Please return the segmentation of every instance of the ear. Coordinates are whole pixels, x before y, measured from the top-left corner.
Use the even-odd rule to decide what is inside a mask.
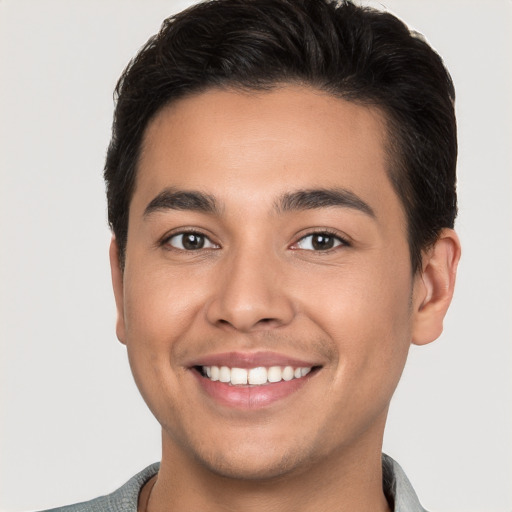
[[[109,252],[112,282],[117,312],[116,331],[117,336],[120,342],[124,344],[125,342],[125,331],[124,308],[123,277],[123,272],[121,268],[119,254],[119,248],[115,236],[113,236],[111,240]]]
[[[443,329],[443,321],[453,296],[457,267],[460,257],[461,249],[458,237],[452,229],[444,229],[436,242],[423,256],[422,272],[415,277],[415,286],[413,296],[414,317],[412,337],[412,344],[423,345],[431,342],[439,337]]]

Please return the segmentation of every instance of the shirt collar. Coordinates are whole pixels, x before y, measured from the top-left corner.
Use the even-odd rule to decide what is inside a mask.
[[[382,455],[383,481],[384,492],[392,508],[393,512],[426,512],[426,510],[422,507],[416,494],[412,486],[400,465],[390,457],[385,454]]]

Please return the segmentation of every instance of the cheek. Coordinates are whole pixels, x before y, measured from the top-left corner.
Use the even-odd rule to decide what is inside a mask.
[[[335,410],[336,424],[344,424],[347,431],[357,432],[366,428],[375,422],[376,418],[386,414],[387,407],[401,376],[407,357],[410,345],[411,331],[409,277],[397,275],[392,279],[380,279],[368,273],[356,281],[348,280],[347,290],[339,293],[339,301],[329,301],[330,313],[329,323],[324,325],[336,347],[337,355],[336,367],[332,371],[333,378],[329,395],[339,397]]]
[[[166,346],[179,336],[186,327],[190,325],[191,319],[198,311],[204,301],[203,290],[186,272],[171,272],[163,267],[142,273],[128,274],[127,284],[125,288],[125,320],[128,338],[150,345],[157,347],[162,344]]]
[[[305,293],[308,303],[314,310],[319,322],[323,320],[331,325],[331,334],[335,337],[351,326],[358,331],[375,330],[386,337],[393,331],[400,331],[409,324],[410,319],[412,282],[409,270],[398,265],[388,265],[382,263],[354,266],[357,270],[340,268],[322,276],[316,276],[307,280],[309,289]]]
[[[126,343],[130,365],[136,382],[147,403],[152,410],[151,397],[157,397],[165,387],[170,394],[177,388],[177,378],[181,370],[176,353],[180,351],[180,345],[186,344],[188,334],[196,316],[200,313],[204,298],[199,287],[189,282],[185,273],[173,275],[163,269],[154,269],[150,272],[140,273],[132,273],[128,267],[125,271],[124,313],[126,333]]]
[[[382,262],[362,267],[360,271],[339,272],[324,281],[324,286],[310,293],[310,304],[315,307],[310,316],[327,332],[335,347],[339,359],[334,363],[339,365],[339,378],[357,380],[361,386],[365,381],[372,387],[380,378],[394,388],[402,371],[410,344],[412,324],[411,309],[411,294],[412,280],[408,266]]]
[[[189,314],[188,307],[183,300],[183,294],[177,295],[168,290],[163,280],[146,275],[132,279],[125,291],[126,345],[129,363],[134,380],[141,395],[150,410],[161,425],[170,425],[172,418],[181,416],[179,388],[180,368],[174,353],[187,324]]]

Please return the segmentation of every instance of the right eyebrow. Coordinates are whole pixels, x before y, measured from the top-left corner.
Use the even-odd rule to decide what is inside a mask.
[[[190,190],[181,190],[170,188],[166,188],[149,202],[144,211],[144,218],[155,212],[169,210],[187,210],[205,213],[215,214],[219,214],[219,207],[214,197],[198,191]]]
[[[363,213],[374,219],[376,216],[374,211],[369,204],[364,201],[358,196],[349,190],[338,188],[330,188],[326,189],[315,189],[297,190],[293,192],[284,194],[275,204],[275,208],[280,212],[298,211],[305,210],[334,207],[340,207],[349,208]]]

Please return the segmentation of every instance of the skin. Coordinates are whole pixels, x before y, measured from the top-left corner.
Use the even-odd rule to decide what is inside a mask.
[[[389,402],[400,377],[411,342],[424,345],[438,337],[452,295],[460,247],[455,232],[445,229],[434,247],[424,254],[422,271],[412,275],[404,211],[387,175],[386,130],[380,111],[351,103],[309,88],[288,85],[261,94],[214,89],[179,101],[163,109],[147,127],[130,211],[125,269],[120,271],[115,238],[111,246],[112,275],[118,313],[117,336],[126,345],[133,374],[142,395],[162,427],[163,448],[161,468],[148,500],[147,511],[194,510],[364,511],[390,510],[382,492],[381,445]],[[210,355],[235,351],[246,354],[268,351],[314,363],[318,368],[299,390],[264,407],[227,407],[206,394],[190,364]],[[278,206],[284,194],[313,189],[343,189],[369,207],[367,211],[350,204],[286,209]],[[164,190],[200,191],[216,201],[219,211],[200,211],[148,206]],[[193,230],[206,236],[206,246],[198,250],[180,249],[181,233]],[[332,249],[314,250],[311,234],[327,232],[334,238]]]

